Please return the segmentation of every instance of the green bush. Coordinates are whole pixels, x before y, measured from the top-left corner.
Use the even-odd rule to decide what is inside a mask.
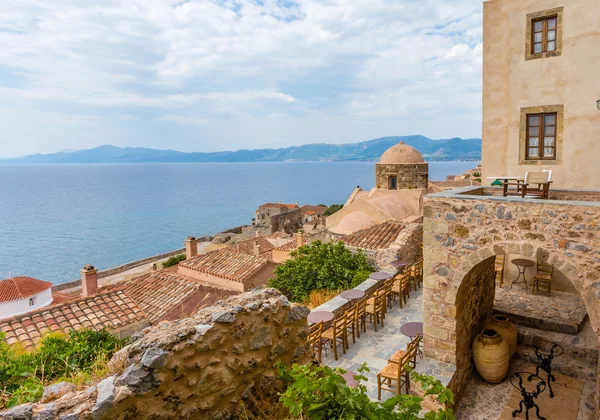
[[[43,339],[37,349],[29,353],[23,351],[16,346],[10,346],[4,340],[4,333],[0,333],[0,409],[24,403],[37,401],[41,397],[44,385],[63,380],[74,382],[84,382],[92,377],[99,377],[106,373],[106,364],[117,350],[123,347],[124,341],[106,331],[81,330],[70,332],[68,336],[50,335]]]
[[[281,362],[278,366],[280,377],[287,385],[286,391],[280,394],[280,401],[290,412],[295,418],[305,418],[313,420],[341,419],[348,420],[370,419],[375,420],[411,420],[420,419],[419,414],[422,409],[421,405],[423,398],[405,394],[395,396],[382,403],[371,401],[367,394],[366,386],[361,382],[368,380],[363,374],[369,370],[364,363],[358,370],[358,375],[354,377],[359,383],[356,388],[349,388],[341,375],[346,372],[340,368],[334,369],[327,366],[305,365],[294,364],[289,370]],[[444,387],[441,382],[433,377],[412,372],[411,376],[415,381],[420,382],[425,392],[425,396],[433,394],[444,406],[455,403],[452,391]],[[452,409],[441,409],[437,412],[431,411],[425,414],[424,419],[431,420],[454,420]]]
[[[323,243],[319,241],[315,241],[308,245],[304,246],[291,253],[292,258],[276,268],[274,273],[275,277],[269,281],[269,286],[278,289],[294,302],[304,302],[312,290],[339,290],[353,288],[357,279],[368,277],[369,273],[373,272],[374,268],[368,260],[366,255],[361,251],[354,253],[347,249],[341,242],[335,243]]]
[[[332,205],[328,207],[328,209],[322,214],[325,216],[329,216],[335,213],[343,208],[345,206],[342,204],[332,204]]]
[[[186,256],[185,254],[181,254],[179,255],[173,256],[169,258],[164,262],[163,261],[162,266],[165,268],[170,267],[176,265],[185,260],[186,260]]]

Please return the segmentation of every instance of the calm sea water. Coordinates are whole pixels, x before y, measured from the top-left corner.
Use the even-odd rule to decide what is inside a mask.
[[[358,162],[336,163],[248,163],[214,164],[140,164],[0,166],[0,279],[13,275],[25,275],[59,283],[79,278],[79,268],[88,263],[103,269],[182,247],[186,236],[211,234],[236,226],[250,223],[257,205],[269,201],[298,202],[302,204],[343,203],[357,184],[367,190],[374,186],[374,163]],[[430,167],[430,180],[441,180],[450,174],[459,174],[475,166],[476,162],[431,162]]]

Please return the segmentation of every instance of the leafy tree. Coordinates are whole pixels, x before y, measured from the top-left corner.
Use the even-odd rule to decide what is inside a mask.
[[[296,302],[303,302],[313,290],[333,290],[348,289],[354,287],[357,281],[362,278],[361,283],[374,269],[366,255],[361,251],[354,253],[347,249],[341,242],[333,243],[324,243],[320,241],[315,241],[308,245],[303,246],[289,254],[294,257],[275,269],[275,277],[269,281],[269,286],[281,290],[287,297]]]
[[[334,369],[327,366],[303,365],[295,364],[289,369],[280,363],[278,367],[280,377],[287,385],[286,391],[280,394],[280,402],[290,410],[290,414],[296,418],[307,418],[313,420],[326,420],[333,419],[356,420],[360,419],[379,420],[413,420],[420,419],[419,414],[422,409],[421,404],[424,398],[404,394],[393,397],[382,403],[371,401],[367,394],[367,389],[362,382],[367,380],[363,373],[370,371],[364,363],[358,370],[358,375],[354,378],[359,382],[357,388],[349,388],[341,374],[346,372],[340,368]],[[420,382],[425,392],[425,396],[432,395],[445,406],[454,402],[453,392],[444,387],[441,382],[433,377],[412,372],[412,377],[415,381]],[[429,420],[454,420],[452,409],[440,409],[425,414],[424,419]]]
[[[342,204],[332,204],[332,205],[328,207],[328,209],[322,214],[325,216],[329,216],[335,213],[343,208],[345,206]]]

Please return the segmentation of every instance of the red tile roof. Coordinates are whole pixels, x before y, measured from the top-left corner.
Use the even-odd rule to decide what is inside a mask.
[[[341,240],[345,245],[368,250],[374,250],[388,248],[396,239],[404,227],[403,223],[397,222],[389,221],[366,229],[360,230],[350,235],[345,236]]]
[[[294,204],[276,203],[267,203],[260,205],[259,208],[274,208],[285,209],[283,208],[290,209],[294,209],[299,208],[298,204]]]
[[[135,301],[146,314],[150,322],[155,322],[161,319],[184,301],[200,287],[200,284],[191,279],[174,272],[166,271],[159,271],[132,279],[131,281],[127,282],[124,289],[128,296]]]
[[[294,250],[298,248],[297,240],[295,236],[288,242],[276,248],[275,250],[280,251],[284,251],[289,252]]]
[[[21,276],[8,279],[0,280],[0,302],[8,302],[26,298],[37,294],[52,287],[52,283],[32,278],[30,277]]]
[[[184,261],[180,263],[180,267],[188,268],[199,272],[208,274],[241,283],[248,279],[268,264],[268,261],[264,259],[223,248],[215,251],[200,255]]]
[[[309,215],[313,214],[317,214],[321,215],[329,208],[325,206],[323,206],[322,206],[302,205],[301,209],[305,214],[309,214]]]
[[[90,329],[99,330],[104,328],[113,329],[146,319],[146,315],[134,301],[121,289],[111,289],[110,291],[92,296],[69,301],[62,304],[49,306],[21,315],[8,319],[0,320],[0,331],[6,333],[5,339],[8,344],[20,343],[25,349],[30,349],[37,344],[45,333],[52,332],[58,332],[67,333],[71,330]]]
[[[256,256],[255,251],[255,245],[258,245],[260,254],[258,256],[265,259],[272,259],[272,250],[276,247],[264,237],[260,237],[254,238],[238,242],[224,249],[232,251],[240,252],[249,255]]]

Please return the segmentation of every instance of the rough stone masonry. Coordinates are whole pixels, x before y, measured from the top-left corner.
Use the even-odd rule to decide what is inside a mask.
[[[256,387],[271,387],[277,376],[275,364],[278,359],[284,363],[309,363],[313,358],[308,343],[307,308],[290,302],[276,289],[262,289],[231,297],[224,301],[218,301],[214,306],[201,309],[194,317],[172,322],[165,321],[131,337],[133,342],[115,354],[108,365],[114,374],[78,393],[67,387],[61,397],[55,393],[57,399],[47,398],[42,403],[22,405],[0,413],[0,418],[8,420],[143,419],[191,418],[198,419],[225,419],[235,417],[244,399],[248,398]]]

